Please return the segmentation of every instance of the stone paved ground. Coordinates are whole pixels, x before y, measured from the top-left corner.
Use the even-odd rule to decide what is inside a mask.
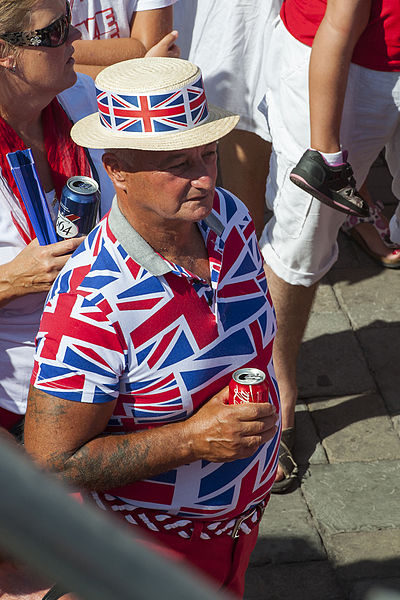
[[[301,484],[291,493],[272,498],[261,523],[260,534],[247,576],[245,600],[369,600],[378,588],[387,600],[400,599],[400,270],[383,269],[342,233],[340,239],[340,259],[320,285],[302,348],[299,366],[299,399],[297,409],[297,440],[295,452],[301,471]],[[390,179],[384,166],[376,164],[371,171],[368,185],[375,199],[383,196],[388,214],[393,211],[395,201],[390,192]]]

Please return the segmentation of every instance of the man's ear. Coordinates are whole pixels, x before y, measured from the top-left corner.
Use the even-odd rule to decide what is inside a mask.
[[[109,151],[105,152],[102,158],[104,167],[108,175],[116,188],[126,191],[126,178],[125,176],[126,172],[123,168],[122,162],[118,156],[113,152]]]

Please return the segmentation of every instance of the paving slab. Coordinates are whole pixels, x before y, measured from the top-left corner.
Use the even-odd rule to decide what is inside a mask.
[[[387,529],[369,532],[345,533],[337,534],[324,539],[330,560],[337,570],[339,576],[343,579],[350,581],[361,579],[400,577],[400,529]]]
[[[311,465],[307,474],[302,483],[302,491],[308,506],[315,519],[322,538],[328,535],[339,533],[361,531],[372,531],[384,529],[400,529],[400,464],[398,460],[392,461],[378,461],[367,463],[346,463],[323,465]]]
[[[389,412],[393,416],[400,415],[400,373],[398,357],[400,356],[400,325],[392,328],[382,328],[366,329],[360,330],[357,334],[370,367]],[[399,306],[399,293],[400,281],[399,282],[397,303]]]
[[[331,291],[326,293],[324,291],[320,297],[321,301],[314,306],[312,311],[305,331],[303,341],[311,341],[321,336],[321,332],[328,334],[342,333],[348,331],[350,327],[350,322],[347,316],[336,302],[336,298],[331,287]],[[327,305],[332,305],[332,310],[327,310]]]
[[[359,329],[363,327],[389,327],[400,323],[400,310],[399,295],[400,285],[398,273],[394,270],[374,268],[375,269],[344,269],[332,271],[329,276],[341,307],[348,316],[352,324],[353,329]]]
[[[250,561],[251,565],[262,565],[268,563],[284,563],[301,561],[322,560],[327,557],[317,530],[300,490],[298,489],[290,494],[280,495],[272,495],[268,506],[261,521],[258,540]]]
[[[270,565],[263,567],[250,567],[247,574],[244,600],[345,600],[344,592],[337,579],[333,569],[327,560],[320,562],[306,562],[294,564]]]
[[[328,460],[324,449],[312,418],[309,411],[306,403],[299,399],[296,406],[296,439],[294,447],[294,456],[296,461],[300,468],[300,473],[305,472],[303,467],[307,468],[309,464],[327,464]]]
[[[312,314],[305,333],[305,340],[301,346],[297,371],[298,379],[299,397],[304,398],[330,396],[341,396],[375,390],[375,384],[368,369],[362,350],[354,333],[350,328],[348,320],[340,310],[335,313],[316,313]]]
[[[340,306],[330,283],[330,282],[326,276],[319,284],[317,289],[311,311],[311,315],[318,313],[335,313],[340,310]]]
[[[346,462],[400,459],[400,439],[395,430],[382,399],[378,394],[363,394],[359,395],[328,399],[322,399],[317,402],[310,403],[309,409],[319,436],[323,441],[323,445],[330,463],[341,462]]]

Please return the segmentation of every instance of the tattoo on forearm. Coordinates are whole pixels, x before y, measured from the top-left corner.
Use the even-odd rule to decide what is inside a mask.
[[[143,440],[139,440],[134,444],[128,438],[139,434],[132,433],[124,436],[112,435],[100,436],[79,449],[66,460],[63,471],[60,475],[64,481],[86,489],[97,490],[109,489],[113,487],[119,487],[154,474],[160,471],[148,462],[150,447]],[[109,443],[112,436],[112,448]]]
[[[29,400],[27,415],[28,420],[27,449],[37,461],[49,471],[55,473],[57,477],[76,488],[98,491],[121,487],[135,481],[158,475],[186,462],[188,445],[184,443],[175,445],[182,426],[175,424],[168,424],[161,428],[125,433],[120,435],[104,432],[113,409],[113,404],[108,404],[106,410],[88,405],[81,405],[46,394],[32,387]]]

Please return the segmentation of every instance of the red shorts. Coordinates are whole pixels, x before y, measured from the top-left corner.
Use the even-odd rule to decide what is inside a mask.
[[[227,535],[209,540],[204,540],[199,537],[201,530],[194,531],[190,539],[185,539],[171,533],[157,532],[151,532],[147,529],[142,531],[152,540],[145,543],[149,548],[166,556],[175,562],[193,566],[210,578],[212,583],[218,587],[228,590],[236,597],[243,598],[246,571],[249,563],[250,557],[257,540],[259,526],[257,524],[249,534],[242,534],[235,539]]]
[[[208,521],[192,520],[126,504],[123,500],[102,492],[92,492],[89,502],[95,502],[98,507],[111,513],[133,527],[145,537],[143,543],[155,551],[178,563],[194,566],[209,578],[219,588],[225,588],[239,598],[243,597],[246,572],[252,551],[256,543],[260,521],[269,497],[252,509],[234,518],[217,521]]]

